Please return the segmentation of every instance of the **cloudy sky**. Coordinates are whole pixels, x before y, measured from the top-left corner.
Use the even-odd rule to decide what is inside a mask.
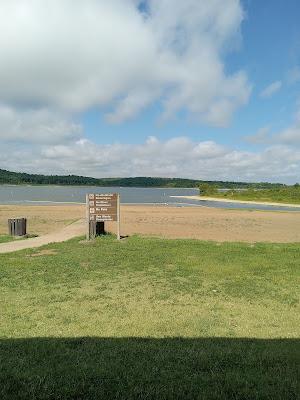
[[[41,173],[78,174],[98,177],[135,176],[158,176],[296,183],[300,180],[300,0],[83,0],[0,0],[0,169]]]

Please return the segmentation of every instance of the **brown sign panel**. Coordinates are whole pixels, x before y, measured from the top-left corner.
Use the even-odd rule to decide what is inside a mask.
[[[102,201],[117,201],[118,195],[115,193],[111,194],[89,194],[88,196],[89,200]]]
[[[102,222],[109,221],[113,221],[113,222],[117,221],[117,214],[113,215],[105,214],[100,214],[96,215],[94,214],[90,214],[89,219],[91,221]]]
[[[118,194],[88,194],[88,206],[89,220],[92,221],[118,221]]]

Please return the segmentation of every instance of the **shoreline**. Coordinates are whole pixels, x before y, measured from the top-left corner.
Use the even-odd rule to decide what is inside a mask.
[[[181,202],[171,202],[159,203],[151,202],[139,203],[135,202],[129,203],[121,203],[121,206],[140,207],[171,208],[192,208],[219,209],[223,209],[227,211],[245,211],[270,212],[291,212],[296,213],[300,212],[300,205],[296,205],[279,203],[269,203],[245,201],[231,200],[226,199],[224,200],[203,196],[204,197],[192,196],[170,196],[168,197],[190,200],[198,200],[199,204],[195,203]],[[3,207],[56,207],[66,206],[72,207],[81,206],[85,206],[86,203],[82,202],[54,201],[14,201],[16,202],[0,203],[0,208]],[[207,201],[218,203],[239,204],[243,204],[254,205],[250,208],[231,207],[208,205],[204,203]],[[259,206],[263,205],[272,207],[268,209],[255,208],[255,205]],[[286,208],[297,208],[292,211]]]
[[[61,201],[63,202],[53,201],[15,201],[17,202],[4,203],[0,203],[0,207],[13,206],[56,206],[54,205],[63,206],[67,206],[72,205],[76,206],[81,205],[79,206],[84,206],[87,204],[84,202],[67,202]],[[187,203],[179,202],[162,203],[156,202],[134,203],[130,203],[122,202],[121,206],[151,206],[174,207],[181,207],[185,206],[190,207],[209,207],[207,206]]]
[[[23,183],[25,184],[20,184],[1,183],[0,188],[4,186],[9,187],[62,187],[67,188],[65,187],[92,188],[118,188],[127,189],[125,188],[131,189],[129,188],[136,189],[153,189],[180,190],[198,190],[198,188],[196,187],[176,187],[154,186],[112,186],[90,185],[79,185],[57,184],[29,184]]]
[[[272,206],[291,207],[300,208],[300,204],[283,203],[273,202],[252,201],[248,200],[243,200],[225,199],[212,197],[204,196],[171,196],[169,197],[176,198],[183,198],[192,200],[207,201],[220,202],[238,204],[246,204],[261,205]]]

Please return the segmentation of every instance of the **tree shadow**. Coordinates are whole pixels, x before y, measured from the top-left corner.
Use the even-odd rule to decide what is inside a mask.
[[[152,338],[103,338],[84,337],[80,338],[51,338],[5,339],[0,340],[0,396],[2,400],[13,399],[173,399],[298,399],[300,340],[294,339],[270,340],[214,338],[197,338],[193,339],[177,338],[156,339]]]

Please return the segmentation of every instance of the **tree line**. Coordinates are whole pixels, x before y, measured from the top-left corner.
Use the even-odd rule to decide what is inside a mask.
[[[0,184],[8,184],[19,185],[23,184],[36,185],[78,185],[112,187],[112,186],[133,187],[154,187],[177,188],[198,188],[201,184],[212,185],[219,188],[227,188],[231,189],[238,188],[268,188],[281,187],[286,186],[281,184],[273,184],[265,182],[257,183],[222,181],[207,181],[191,179],[175,178],[145,177],[111,178],[96,178],[73,175],[53,175],[31,174],[19,172],[13,172],[1,169],[0,170]]]

